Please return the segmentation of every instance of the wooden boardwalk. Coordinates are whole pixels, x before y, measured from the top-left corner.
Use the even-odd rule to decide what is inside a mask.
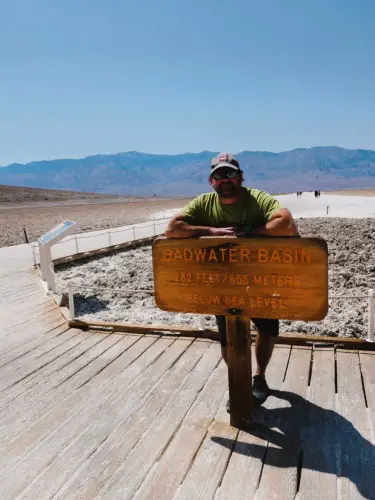
[[[171,499],[214,500],[239,499],[375,499],[375,354],[322,347],[276,347],[268,372],[268,381],[274,393],[256,413],[257,425],[252,433],[241,432],[229,426],[229,417],[225,410],[227,394],[227,374],[217,342],[172,336],[101,333],[69,329],[57,306],[41,291],[36,271],[20,267],[14,271],[4,268],[0,271],[0,475],[0,500],[17,499]]]

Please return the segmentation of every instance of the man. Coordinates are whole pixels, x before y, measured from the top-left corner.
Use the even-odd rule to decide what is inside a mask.
[[[209,178],[209,183],[215,192],[201,195],[193,200],[178,214],[169,223],[165,234],[167,238],[182,238],[206,236],[224,236],[228,235],[245,236],[253,235],[266,236],[294,236],[298,235],[297,227],[290,212],[285,208],[272,196],[265,192],[252,188],[243,187],[243,173],[236,158],[227,153],[221,153],[212,160]],[[257,365],[256,372],[253,378],[253,397],[256,403],[261,404],[268,398],[269,390],[265,376],[266,369],[272,354],[274,343],[274,339],[279,333],[279,320],[254,318],[252,320],[258,332],[255,345],[255,350]],[[226,339],[226,325],[224,316],[216,316],[220,337],[223,358],[227,364]],[[228,401],[226,410],[230,409]]]

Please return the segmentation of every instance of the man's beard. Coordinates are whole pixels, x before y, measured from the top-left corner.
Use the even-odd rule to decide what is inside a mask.
[[[227,182],[229,183],[222,183],[214,189],[221,198],[232,198],[239,194],[241,187],[234,184],[235,183],[231,183]]]

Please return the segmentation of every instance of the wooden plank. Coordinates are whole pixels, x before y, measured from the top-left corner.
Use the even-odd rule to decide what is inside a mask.
[[[306,347],[292,347],[285,380],[281,391],[272,391],[279,401],[271,411],[265,412],[262,423],[271,428],[268,436],[269,442],[259,486],[254,497],[255,500],[267,500],[274,499],[283,500],[295,498],[298,485],[298,469],[301,447],[301,436],[302,426],[307,417],[306,412],[307,408],[305,397],[308,384],[311,355],[311,349]],[[276,403],[269,398],[268,404]]]
[[[78,363],[69,365],[59,372],[60,378],[57,386],[51,384],[51,381],[47,380],[47,392],[52,391],[51,397],[45,397],[46,391],[45,384],[41,384],[33,391],[35,395],[39,390],[43,393],[30,399],[28,394],[18,400],[18,404],[13,406],[11,411],[9,407],[1,411],[0,423],[2,424],[0,428],[0,440],[4,440],[8,441],[27,428],[33,421],[42,416],[45,412],[54,407],[60,398],[64,399],[68,395],[83,383],[89,379],[96,370],[96,363],[100,363],[99,356],[119,340],[115,337],[103,336],[102,340],[96,343],[78,359]]]
[[[10,332],[13,336],[22,337],[20,336],[26,337],[32,335],[30,332],[39,333],[43,333],[48,325],[53,322],[64,320],[58,310],[54,309],[54,310],[44,313],[40,316],[36,316],[29,324],[27,321],[27,316],[22,316],[23,321],[18,324],[7,327],[4,331],[1,336],[6,338]],[[6,316],[3,322],[7,321]]]
[[[63,325],[66,325],[66,321],[61,317],[63,316],[57,317],[55,314],[51,317],[47,318],[43,317],[43,322],[40,322],[29,327],[25,326],[21,329],[14,332],[14,335],[8,336],[7,338],[1,339],[1,353],[4,354],[10,351],[24,343],[29,342],[33,342],[35,338],[35,335],[44,335]]]
[[[48,467],[36,481],[32,489],[25,490],[24,496],[51,497],[74,474],[76,483],[70,487],[69,494],[65,488],[57,493],[58,497],[67,496],[71,497],[78,494],[79,498],[93,498],[98,482],[102,484],[109,475],[115,471],[122,462],[121,457],[125,457],[146,431],[155,425],[155,418],[173,397],[183,397],[183,390],[189,379],[190,385],[195,377],[190,377],[190,373],[195,373],[194,367],[210,346],[210,344],[197,342],[192,344],[147,395],[143,401],[141,397],[132,397],[125,406],[119,400],[114,417],[109,419],[99,415]],[[144,379],[138,386],[144,392],[143,385],[150,383]],[[97,446],[106,438],[105,442],[101,448]],[[136,385],[132,391],[138,391]],[[82,467],[78,469],[81,463]]]
[[[51,363],[62,355],[69,348],[70,344],[66,347],[63,342],[61,345],[57,346],[55,350],[48,352],[43,356],[33,358],[31,350],[29,358],[26,359],[26,363],[17,363],[17,361],[11,363],[4,368],[6,369],[10,369],[10,373],[5,377],[0,378],[0,390],[1,392],[14,385],[26,378],[27,376],[36,374],[38,370]],[[102,334],[101,339],[107,338],[107,334]],[[115,341],[116,337],[112,340]],[[61,334],[64,335],[65,332]]]
[[[50,297],[43,294],[40,294],[40,296],[34,300],[33,300],[31,304],[27,303],[23,304],[22,311],[23,313],[24,307],[28,309],[32,308],[33,305],[37,309],[39,309],[48,304],[51,304],[52,302]],[[6,307],[7,307],[7,303],[0,306],[2,310]],[[14,311],[17,307],[17,304],[11,306]]]
[[[41,393],[39,398],[33,393],[26,399],[26,403],[32,400],[31,409],[35,409],[36,404],[46,405],[46,399],[52,400],[52,404],[48,406],[42,416],[31,421],[31,427],[25,429],[21,432],[16,433],[10,444],[11,449],[16,449],[21,453],[26,451],[26,446],[30,441],[30,445],[40,438],[49,434],[54,426],[58,427],[66,418],[67,411],[69,415],[73,415],[84,401],[89,400],[98,392],[113,378],[127,376],[126,380],[130,380],[134,373],[139,374],[140,368],[138,363],[133,363],[134,359],[140,358],[143,363],[142,368],[149,362],[153,362],[158,355],[174,340],[169,340],[153,351],[149,352],[149,347],[156,343],[158,339],[142,337],[138,342],[127,338],[121,340],[124,353],[106,366],[92,378],[81,378],[82,370],[87,364],[82,362],[82,358],[86,357],[90,349],[84,349],[77,359],[79,365],[73,362],[67,365],[69,372],[61,370],[48,379],[48,384],[45,389],[42,382],[35,387],[36,394]],[[66,378],[67,373],[72,374],[76,373],[76,377],[71,377],[65,384],[61,384],[62,380]],[[100,389],[96,388],[95,380],[98,376],[101,381],[98,385]],[[103,374],[108,371],[113,376],[109,378]],[[49,393],[48,398],[42,396]],[[77,372],[77,366],[82,368]],[[82,382],[88,382],[81,387]],[[112,366],[116,364],[116,370]],[[80,390],[73,392],[75,388]]]
[[[47,338],[44,342],[33,349],[8,361],[0,367],[0,388],[2,383],[1,380],[5,377],[13,377],[17,373],[16,377],[25,378],[25,373],[32,372],[48,364],[65,352],[67,348],[65,344],[67,341],[78,334],[80,330],[65,328],[61,334],[51,338]]]
[[[10,351],[9,351],[2,356],[0,356],[0,372],[3,372],[3,367],[12,362],[15,368],[19,364],[28,359],[35,358],[45,353],[50,349],[56,347],[71,335],[76,334],[81,331],[76,328],[70,328],[66,322],[60,326],[51,331],[50,334],[35,334],[34,341],[32,340],[19,345]]]
[[[230,418],[230,424],[237,428],[245,430],[251,426],[253,418],[252,379],[251,356],[251,337],[249,340],[249,318],[242,319],[238,316],[226,316],[227,351],[229,388],[230,406],[231,411]]]
[[[295,335],[291,333],[283,332],[283,334],[277,337],[275,343],[275,344],[309,346],[313,345],[322,346],[343,347],[346,349],[373,351],[375,350],[375,344],[370,343],[363,339],[339,337],[330,337],[315,335]]]
[[[149,471],[170,443],[172,437],[175,433],[184,417],[216,366],[220,358],[220,353],[217,345],[212,345],[198,363],[174,398],[163,407],[152,425],[137,444],[126,457],[121,453],[122,460],[112,472],[112,477],[108,478],[102,490],[98,493],[98,497],[119,498],[132,498]]]
[[[117,332],[140,333],[153,333],[158,334],[162,332],[182,333],[186,336],[192,336],[198,338],[206,338],[214,340],[219,340],[219,335],[217,331],[212,329],[199,330],[189,327],[164,324],[159,324],[147,325],[128,323],[121,323],[101,321],[93,321],[69,320],[69,326],[77,328],[82,328],[95,330],[95,328],[106,329]],[[335,345],[342,345],[348,348],[370,350],[375,350],[375,344],[370,343],[363,339],[340,337],[331,337],[315,335],[299,334],[284,332],[275,339],[275,345],[304,345],[313,343]],[[252,339],[255,339],[256,334],[251,334]]]
[[[36,281],[32,280],[26,279],[26,281],[22,283],[21,281],[17,280],[7,286],[3,286],[1,289],[0,298],[1,302],[8,302],[8,301],[28,293],[41,290]]]
[[[156,463],[135,495],[133,500],[141,500],[146,498],[150,500],[165,500],[172,499],[175,493],[188,471],[196,456],[212,422],[227,391],[225,381],[227,377],[227,369],[223,360],[210,377],[197,399],[185,417],[179,429],[157,463]]]
[[[13,406],[13,412],[9,408],[5,408],[1,411],[0,418],[0,423],[5,427],[0,429],[0,439],[8,440],[24,430],[35,420],[43,415],[57,404],[59,400],[66,398],[73,391],[88,380],[106,364],[105,358],[100,358],[102,354],[121,339],[115,337],[103,336],[102,340],[96,343],[81,356],[77,359],[78,363],[68,365],[64,369],[59,372],[59,381],[52,384],[50,380],[46,380],[47,389],[44,384],[38,385],[35,390],[33,399],[29,399],[30,394],[23,398],[18,398],[18,404]],[[45,397],[46,392],[52,392],[49,397]],[[39,390],[43,393],[37,395]]]
[[[30,291],[27,293],[20,294],[16,296],[12,295],[3,299],[3,304],[6,305],[12,306],[16,306],[23,303],[31,303],[35,300],[39,299],[42,293],[43,292],[39,289],[35,289],[34,291]],[[3,308],[3,313],[5,313],[5,311]]]
[[[45,387],[48,380],[52,383],[50,376],[68,365],[76,359],[89,348],[87,344],[81,344],[89,337],[93,337],[87,332],[80,331],[77,335],[67,342],[67,351],[53,362],[37,371],[15,385],[0,394],[0,403],[1,411],[4,406],[22,395],[28,400],[33,398],[32,393],[28,392],[30,391],[39,384],[41,384]],[[89,341],[95,343],[99,341],[98,337]],[[18,400],[17,404],[21,402]]]
[[[26,322],[29,317],[33,316],[37,316],[47,311],[52,311],[54,308],[56,311],[56,304],[51,303],[50,299],[44,301],[42,297],[31,302],[23,304],[21,312],[19,304],[12,306],[8,305],[3,308],[7,310],[0,310],[0,317],[2,317],[4,328],[8,331],[17,326]],[[6,315],[8,317],[8,321],[4,320]]]
[[[268,434],[267,430],[262,427],[257,427],[252,431],[246,432],[240,431],[221,484],[216,493],[215,500],[226,500],[230,498],[234,498],[238,500],[253,498],[257,489],[263,466],[263,460],[267,450]],[[267,372],[267,381],[271,390],[280,390],[282,387],[284,374],[288,364],[290,353],[290,347],[275,347]],[[269,411],[278,407],[279,400],[271,395],[264,405]],[[262,422],[261,416],[258,415],[259,411],[255,410],[255,421],[259,420]],[[255,365],[255,356],[252,363]],[[222,441],[224,447],[225,438]]]
[[[19,311],[20,307],[21,306],[17,305],[18,313],[16,312],[10,316],[9,308],[7,312],[8,312],[7,319],[4,319],[2,322],[4,328],[4,332],[8,332],[10,333],[17,327],[21,327],[21,325],[27,325],[31,322],[33,322],[47,313],[55,312],[58,316],[60,312],[53,303],[45,303],[42,308],[40,307],[35,307],[33,302],[29,308],[25,307],[22,307],[22,315]],[[1,316],[5,316],[2,313]]]
[[[227,315],[233,314],[249,317],[284,319],[321,320],[326,316],[328,309],[328,251],[326,242],[318,238],[306,238],[254,237],[250,238],[224,237],[207,237],[183,239],[168,239],[161,237],[152,244],[155,301],[159,308],[167,311]]]
[[[56,457],[86,429],[89,421],[99,426],[104,425],[117,426],[119,416],[129,407],[135,404],[141,405],[142,399],[161,377],[174,363],[181,355],[187,346],[185,341],[171,344],[170,349],[164,347],[174,342],[170,339],[161,339],[153,344],[153,348],[146,351],[146,356],[155,361],[153,350],[157,353],[156,357],[157,361],[145,370],[144,359],[138,358],[127,370],[116,377],[118,380],[92,397],[92,387],[88,389],[88,384],[68,398],[59,409],[57,416],[61,415],[61,411],[71,412],[71,404],[75,399],[75,418],[64,418],[64,423],[59,427],[59,431],[51,433],[46,439],[41,439],[38,444],[33,446],[30,452],[24,455],[22,460],[6,465],[4,472],[5,479],[1,483],[9,498],[18,495],[26,488],[38,487],[32,481],[40,475]],[[121,383],[130,379],[135,382],[127,386]],[[89,397],[84,406],[81,402],[86,393]],[[17,472],[17,483],[10,477]],[[98,447],[99,442],[92,448],[92,452]],[[165,350],[164,354],[159,357],[159,354]],[[49,426],[53,424],[50,417]],[[139,378],[140,373],[145,374]],[[56,416],[55,410],[52,414]],[[138,390],[134,390],[135,385]],[[122,400],[122,405],[118,403]]]
[[[373,448],[370,443],[371,437],[371,427],[369,414],[365,402],[362,385],[358,353],[337,349],[337,388],[336,411],[342,418],[338,419],[336,431],[338,438],[338,447],[340,470],[338,489],[340,499],[345,500],[361,498],[375,498],[375,478],[370,464],[374,465],[373,458]]]
[[[12,270],[7,274],[3,274],[1,269],[0,272],[0,288],[6,290],[10,290],[16,288],[17,284],[21,287],[29,285],[31,283],[36,281],[36,276],[31,274],[15,272]]]
[[[18,359],[32,352],[40,346],[52,339],[57,338],[64,334],[66,332],[70,330],[74,332],[80,332],[80,330],[74,329],[69,329],[68,325],[65,323],[51,331],[48,335],[44,334],[36,335],[34,339],[17,345],[17,346],[7,352],[0,354],[0,367],[6,366],[13,361]]]
[[[195,337],[212,338],[208,336],[212,333],[215,340],[219,340],[219,333],[215,330],[204,330],[208,335],[203,335],[201,330],[183,326],[178,326],[170,324],[163,324],[147,325],[127,323],[104,322],[100,321],[92,322],[86,322],[78,320],[72,320],[68,322],[70,326],[80,328],[93,328],[91,327],[107,328],[116,331],[121,331],[129,333],[141,333],[166,332],[181,333],[185,335],[190,334]]]
[[[222,477],[224,473],[239,431],[230,425],[228,415],[225,409],[225,400],[223,403],[202,444],[189,472],[174,497],[175,500],[185,500],[193,498],[196,500],[202,500],[213,499]],[[221,445],[224,441],[226,445]]]
[[[34,317],[32,322],[27,322],[27,316],[21,318],[24,320],[18,324],[6,327],[2,333],[1,338],[1,342],[7,345],[7,343],[18,339],[31,337],[39,334],[46,333],[52,328],[48,326],[52,323],[60,322],[65,320],[60,313],[61,312],[55,309],[43,313]]]
[[[375,354],[370,353],[359,352],[360,359],[360,363],[361,371],[363,378],[364,387],[367,401],[367,406],[371,409],[375,409]]]
[[[122,354],[104,367],[101,371],[75,392],[71,392],[66,399],[65,384],[64,390],[60,389],[48,393],[54,404],[51,409],[38,419],[33,421],[30,426],[17,434],[13,439],[9,439],[4,451],[5,463],[9,464],[9,457],[15,460],[19,459],[31,449],[40,441],[66,420],[76,414],[82,406],[100,393],[104,387],[115,379],[124,380],[124,384],[128,384],[139,374],[140,370],[155,360],[155,356],[159,355],[172,341],[160,344],[158,348],[150,351],[149,347],[156,343],[158,339],[143,337],[139,341],[129,337],[120,341],[121,345],[115,344],[114,349],[118,346],[123,348]],[[51,378],[51,383],[55,385],[56,375]],[[0,455],[0,465],[4,464]]]
[[[16,295],[12,294],[6,295],[2,297],[0,305],[0,310],[2,315],[10,315],[10,313],[15,311],[18,305],[18,309],[20,312],[20,304],[31,304],[35,301],[41,299],[42,293],[40,289],[36,288],[32,290],[31,289],[27,292],[20,293]]]
[[[40,295],[41,289],[35,281],[34,283],[30,283],[23,287],[19,286],[16,282],[14,288],[7,290],[3,290],[1,299],[2,303],[9,303],[21,301],[22,299],[26,299],[33,296]]]
[[[338,420],[338,416],[334,410],[335,404],[335,354],[333,348],[315,348],[313,352],[313,361],[310,386],[308,390],[308,421],[303,433],[303,448],[302,467],[299,491],[297,497],[298,499],[321,500],[322,498],[333,499],[337,498],[337,477],[339,473],[336,461],[336,427]]]

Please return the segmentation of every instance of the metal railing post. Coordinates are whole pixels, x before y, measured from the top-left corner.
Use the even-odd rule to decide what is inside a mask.
[[[74,290],[73,286],[69,284],[68,287],[68,288],[69,308],[71,320],[74,320],[75,318],[74,296]]]
[[[54,265],[52,261],[49,265],[50,277],[50,278],[48,281],[48,288],[52,290],[53,293],[56,293],[55,278]]]
[[[374,334],[375,320],[375,316],[374,295],[374,291],[373,289],[369,289],[368,294],[368,335],[366,340],[369,342],[375,342]]]

